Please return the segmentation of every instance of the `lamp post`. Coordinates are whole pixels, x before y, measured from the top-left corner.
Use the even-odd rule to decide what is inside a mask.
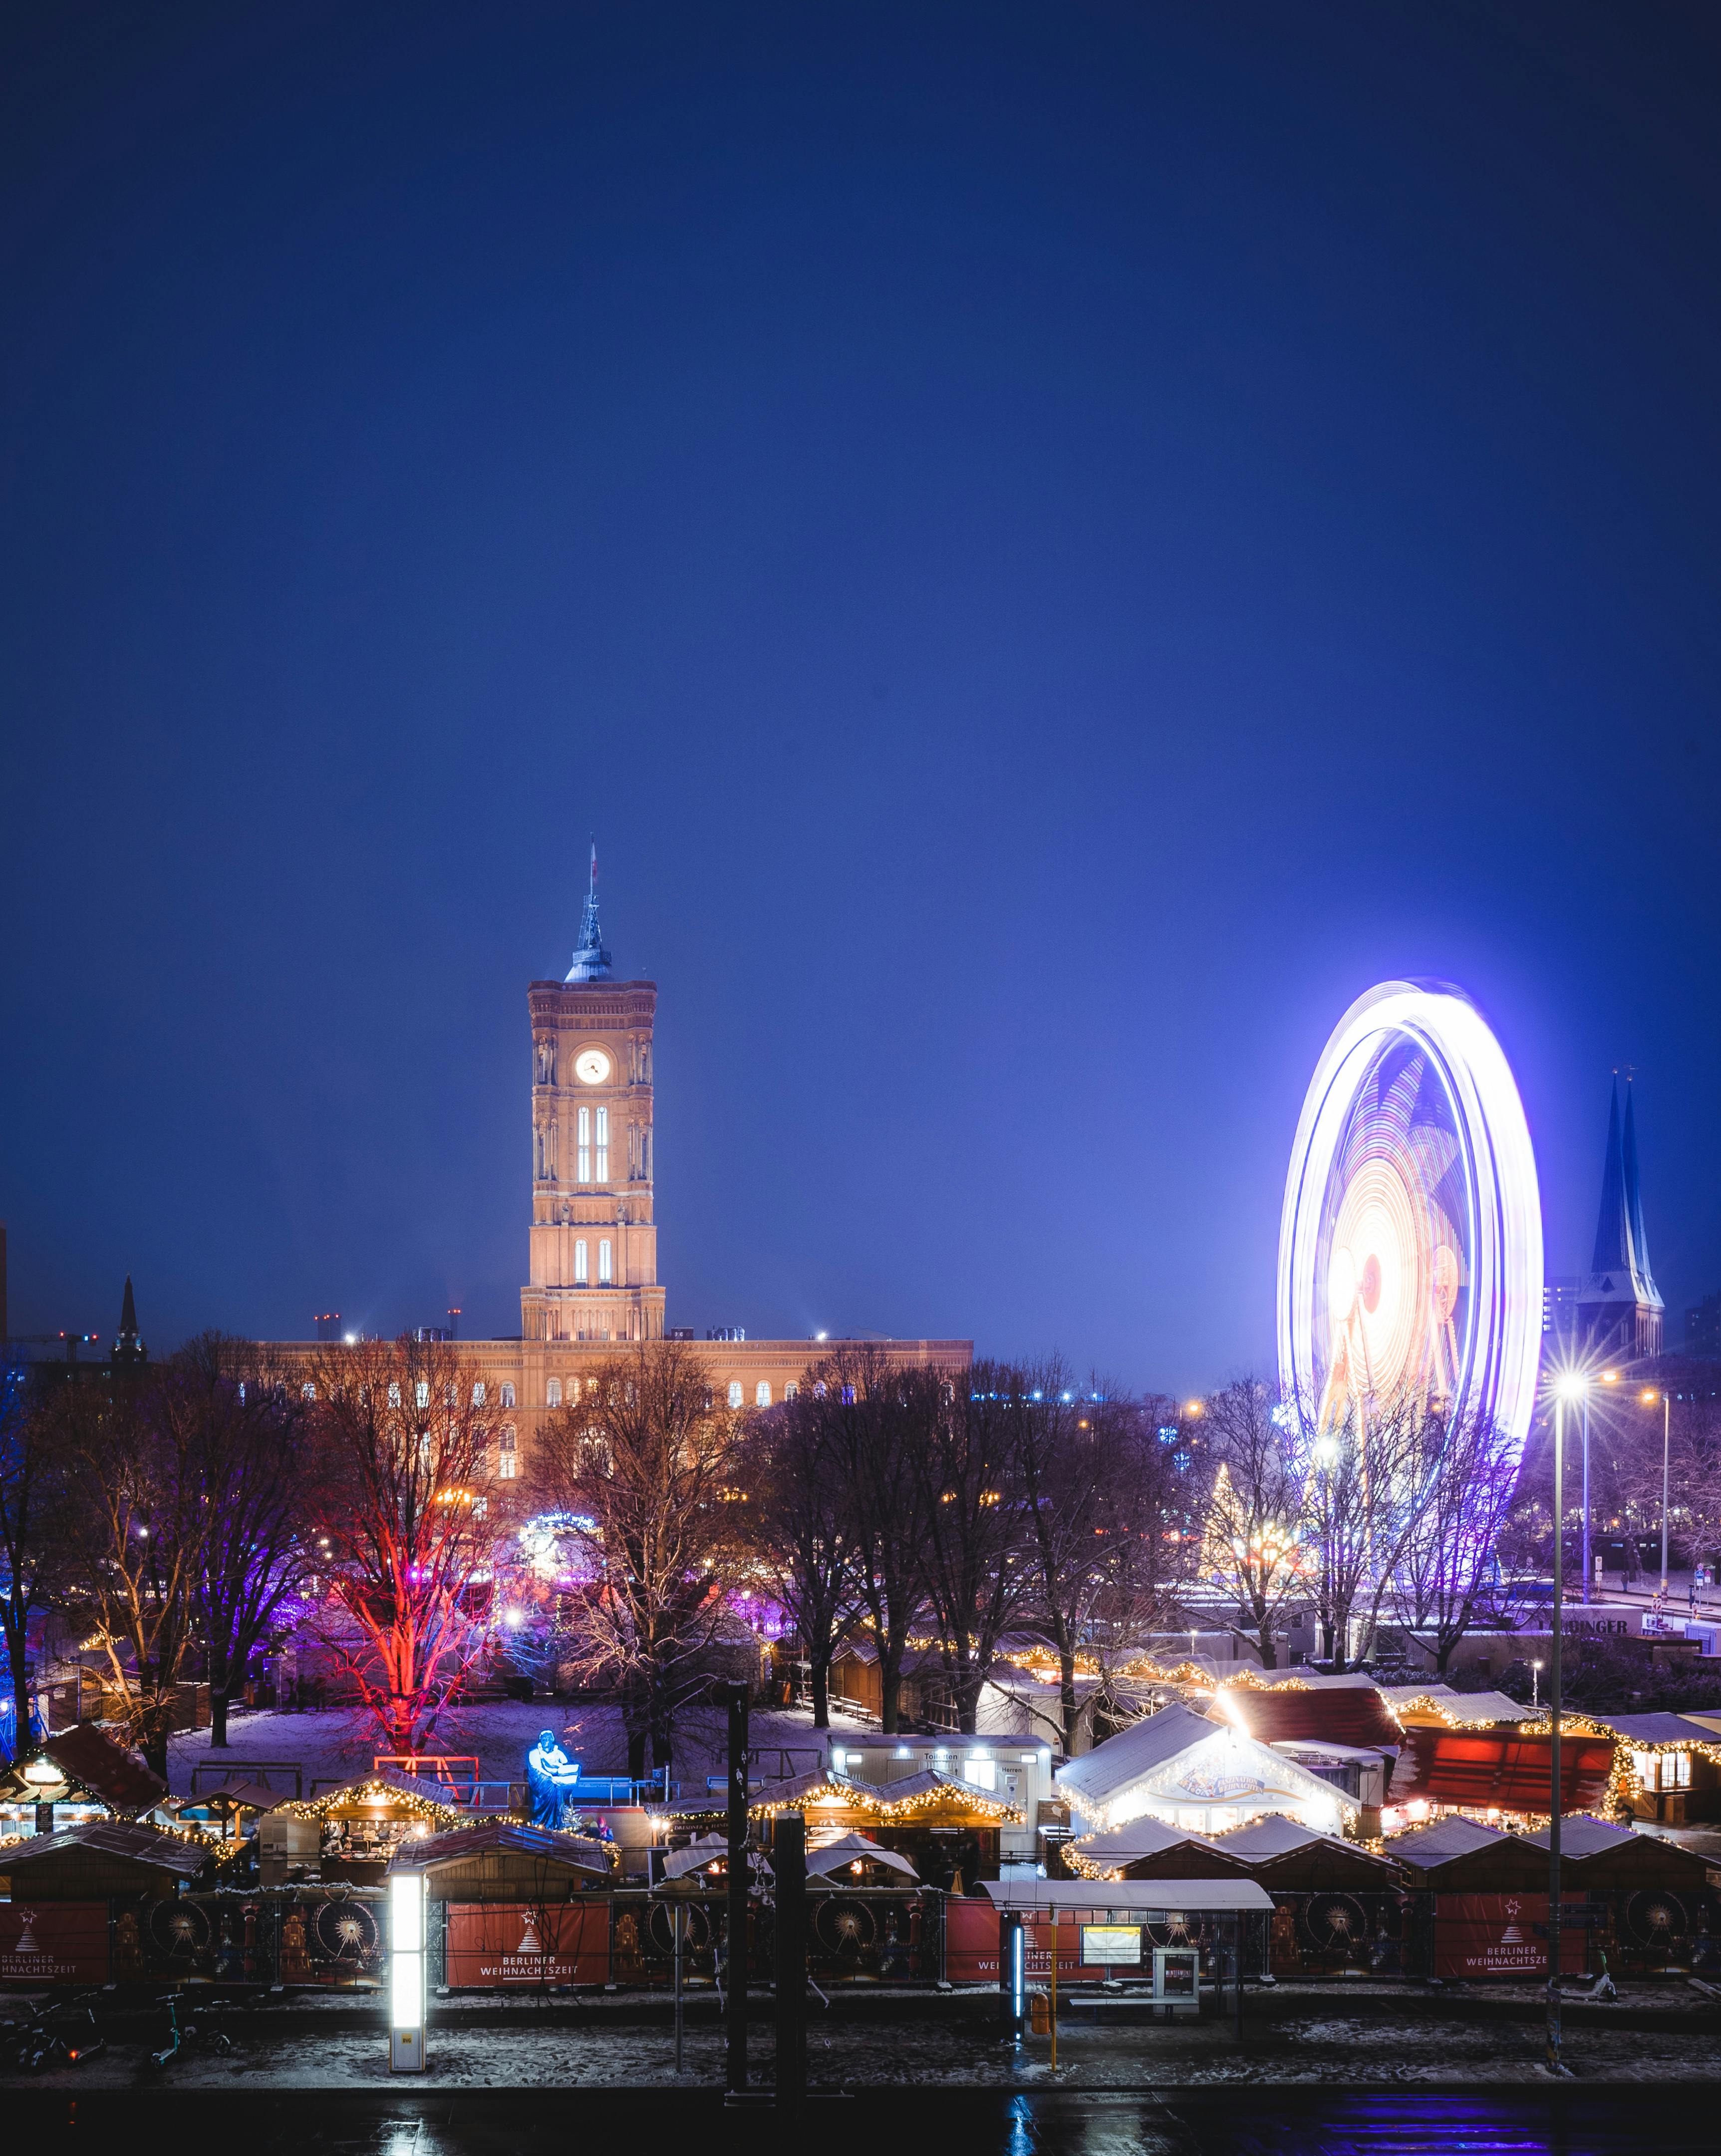
[[[1668,1535],[1670,1445],[1670,1394],[1663,1388],[1659,1390],[1646,1389],[1641,1396],[1644,1404],[1652,1404],[1658,1395],[1663,1406],[1663,1463],[1662,1502],[1660,1587],[1664,1598],[1667,1591],[1669,1564]]]
[[[1568,1399],[1585,1402],[1586,1434],[1588,1380],[1581,1373],[1569,1370],[1556,1379],[1553,1494],[1554,1539],[1550,1650],[1550,1799],[1549,1941],[1547,1994],[1547,2063],[1551,2072],[1563,2071],[1559,1983],[1561,1956],[1561,1830],[1563,1800],[1561,1735],[1564,1536],[1564,1412]],[[1586,1506],[1584,1543],[1587,1566],[1588,1520]]]

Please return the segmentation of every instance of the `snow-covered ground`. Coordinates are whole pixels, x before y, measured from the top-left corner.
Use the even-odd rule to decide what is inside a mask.
[[[227,1750],[212,1749],[208,1729],[176,1736],[170,1744],[170,1784],[176,1794],[189,1794],[194,1768],[280,1763],[298,1765],[307,1795],[314,1782],[335,1783],[364,1774],[386,1747],[368,1719],[344,1708],[320,1713],[238,1710],[230,1716]],[[588,1775],[625,1774],[627,1745],[619,1709],[604,1706],[507,1702],[473,1706],[447,1717],[427,1751],[480,1758],[479,1779],[497,1781],[523,1779],[525,1754],[543,1728],[552,1727]],[[829,1738],[812,1730],[810,1710],[757,1711],[750,1717],[750,1742],[759,1757],[754,1774],[805,1771],[828,1753]],[[677,1727],[671,1777],[686,1798],[702,1789],[706,1779],[727,1771],[727,1724],[722,1710],[692,1709]],[[830,1737],[864,1734],[864,1724],[834,1715]]]

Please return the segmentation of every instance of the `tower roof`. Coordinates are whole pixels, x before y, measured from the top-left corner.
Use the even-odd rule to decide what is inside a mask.
[[[579,941],[574,952],[573,963],[564,979],[570,983],[612,978],[611,953],[603,947],[598,920],[598,870],[594,839],[591,850],[588,890],[583,910]]]
[[[1629,1083],[1622,1121],[1616,1078],[1611,1096],[1600,1204],[1592,1263],[1593,1276],[1611,1281],[1612,1296],[1658,1308],[1662,1305],[1651,1272],[1643,1218],[1632,1096]]]
[[[120,1328],[114,1344],[111,1360],[117,1364],[137,1364],[147,1360],[146,1348],[138,1334],[132,1281],[129,1274],[125,1281]]]

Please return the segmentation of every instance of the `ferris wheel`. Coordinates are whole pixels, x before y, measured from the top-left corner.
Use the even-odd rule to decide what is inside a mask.
[[[1279,1253],[1278,1324],[1281,1385],[1322,1433],[1363,1424],[1386,1405],[1488,1417],[1502,1444],[1521,1451],[1534,1404],[1540,1345],[1543,1256],[1539,1198],[1533,1149],[1517,1086],[1497,1039],[1467,996],[1447,985],[1396,981],[1377,985],[1351,1006],[1328,1040],[1305,1097],[1287,1178]]]

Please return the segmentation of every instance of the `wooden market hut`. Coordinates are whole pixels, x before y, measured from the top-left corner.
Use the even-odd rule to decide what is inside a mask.
[[[316,1863],[322,1882],[343,1881],[357,1885],[380,1885],[396,1851],[406,1840],[437,1834],[464,1824],[470,1817],[446,1802],[446,1790],[434,1783],[384,1768],[310,1799],[281,1803],[265,1816],[265,1825],[275,1827],[290,1849],[295,1825],[312,1826],[318,1838]],[[267,1870],[271,1851],[265,1840],[259,1851]]]
[[[1385,1844],[1386,1854],[1402,1868],[1409,1886],[1451,1894],[1546,1893],[1549,1883],[1548,1856],[1529,1840],[1462,1816],[1454,1815],[1392,1837]]]
[[[1441,1723],[1408,1724],[1387,1794],[1387,1805],[1395,1811],[1417,1801],[1495,1815],[1546,1816],[1551,1809],[1551,1735],[1545,1722],[1533,1725],[1525,1723],[1454,1727]],[[1561,1732],[1561,1815],[1590,1810],[1604,1803],[1613,1768],[1616,1742],[1611,1734],[1568,1726]]]
[[[611,1850],[603,1842],[573,1834],[502,1819],[488,1819],[428,1835],[414,1835],[399,1842],[387,1865],[387,1875],[413,1872],[424,1875],[427,1897],[438,1901],[539,1904],[565,1901],[614,1883]]]
[[[770,1785],[755,1795],[748,1815],[767,1834],[776,1815],[790,1810],[804,1813],[809,1833],[819,1827],[863,1831],[879,1845],[910,1858],[920,1878],[932,1886],[971,1887],[979,1880],[999,1876],[999,1840],[1002,1827],[1023,1824],[1021,1807],[977,1786],[931,1768],[880,1786],[866,1784],[830,1768]]]
[[[1661,1712],[1631,1715],[1593,1715],[1587,1717],[1610,1728],[1624,1755],[1621,1765],[1631,1771],[1621,1779],[1624,1804],[1632,1817],[1675,1828],[1721,1818],[1721,1740],[1714,1719]]]
[[[0,1876],[12,1901],[103,1902],[111,1897],[168,1898],[211,1868],[218,1853],[210,1844],[147,1825],[114,1820],[94,1820],[0,1846]]]
[[[136,1754],[98,1725],[90,1722],[48,1737],[0,1771],[0,1804],[10,1807],[62,1803],[95,1807],[114,1819],[129,1819],[154,1809],[168,1797],[167,1785]],[[42,1763],[58,1769],[58,1781],[32,1779],[28,1771]]]
[[[1261,1818],[1222,1837],[1215,1845],[1273,1893],[1366,1892],[1392,1891],[1406,1877],[1395,1857],[1377,1854],[1357,1843],[1317,1833],[1281,1815]]]
[[[1661,1891],[1702,1896],[1708,1885],[1709,1861],[1702,1853],[1666,1839],[1585,1815],[1562,1820],[1561,1869],[1563,1887],[1597,1893],[1611,1891]],[[1544,1868],[1550,1831],[1546,1829],[1524,1838],[1544,1851]]]
[[[1208,1879],[1247,1876],[1246,1866],[1208,1837],[1174,1827],[1145,1815],[1126,1825],[1084,1837],[1064,1845],[1061,1855],[1068,1876],[1097,1881],[1155,1878]]]

